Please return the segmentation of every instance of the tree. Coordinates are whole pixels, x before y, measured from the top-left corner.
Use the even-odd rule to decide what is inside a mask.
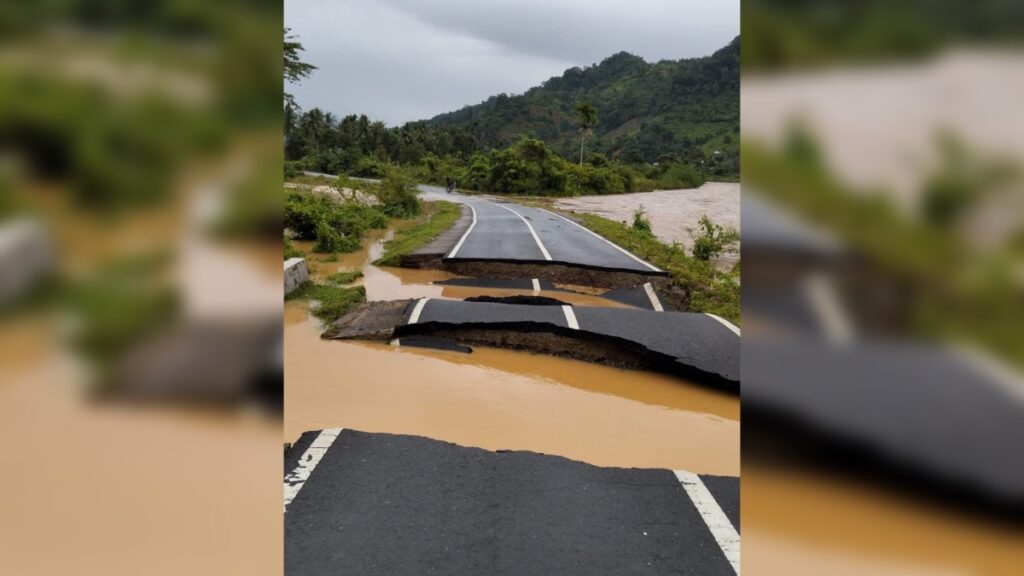
[[[318,67],[301,61],[298,54],[305,50],[301,43],[297,41],[298,36],[290,34],[291,28],[284,28],[283,64],[284,78],[287,82],[296,83],[309,76]]]
[[[577,105],[575,109],[577,113],[577,121],[581,134],[580,164],[582,167],[584,155],[584,148],[585,136],[590,129],[597,124],[597,109],[589,102],[584,102]]]
[[[298,123],[298,130],[303,140],[307,147],[307,154],[310,147],[317,156],[322,152],[321,147],[329,133],[334,127],[335,119],[331,113],[325,113],[318,108],[314,108],[301,116]]]

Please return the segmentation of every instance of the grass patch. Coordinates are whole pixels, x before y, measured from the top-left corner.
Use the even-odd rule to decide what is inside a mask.
[[[283,240],[283,250],[284,260],[298,257],[299,258],[304,258],[305,254],[302,250],[295,247],[289,238],[286,235]]]
[[[304,284],[286,296],[286,300],[310,300],[310,312],[325,324],[331,323],[366,301],[365,290],[362,286],[348,288],[330,285],[320,284],[310,281]]]
[[[335,273],[327,277],[326,280],[330,283],[336,285],[347,285],[362,277],[363,275],[362,271],[358,270],[351,271],[343,271]]]
[[[736,278],[738,265],[729,272],[719,271],[709,262],[696,259],[686,254],[682,246],[665,244],[646,231],[595,215],[582,213],[575,215],[576,219],[586,227],[662,269],[670,273],[670,287],[681,289],[685,296],[686,311],[711,313],[724,317],[737,324],[740,320],[739,285]]]
[[[428,243],[453,225],[461,217],[461,207],[457,204],[442,201],[436,202],[424,203],[424,211],[426,215],[426,219],[412,227],[397,233],[394,239],[385,244],[385,251],[382,257],[373,263],[379,266],[399,266],[402,256],[409,254]]]

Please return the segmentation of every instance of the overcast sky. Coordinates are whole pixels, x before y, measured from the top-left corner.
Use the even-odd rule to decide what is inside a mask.
[[[429,117],[477,103],[497,93],[517,94],[574,66],[588,66],[624,49],[649,61],[709,55],[739,34],[739,0],[649,0],[619,1],[597,0],[285,0],[285,23],[307,48],[302,58],[320,68],[299,84],[285,87],[305,110],[316,106],[340,116],[360,112],[391,125]]]

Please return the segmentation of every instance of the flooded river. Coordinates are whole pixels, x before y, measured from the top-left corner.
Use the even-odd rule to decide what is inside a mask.
[[[294,441],[303,431],[331,427],[349,427],[367,431],[412,434],[488,449],[518,449],[558,455],[606,466],[671,468],[726,475],[739,475],[739,398],[662,374],[623,370],[539,354],[475,347],[472,354],[389,346],[385,344],[320,340],[321,323],[309,314],[305,302],[288,301],[285,316],[285,441]],[[380,231],[367,237],[362,251],[340,256],[333,263],[318,255],[311,255],[311,275],[319,278],[341,270],[362,270],[369,301],[424,297],[460,299],[482,294],[508,296],[533,292],[435,285],[429,283],[452,277],[443,271],[382,268],[371,265],[392,233]],[[557,292],[541,294],[587,306],[623,306],[594,295]],[[306,244],[296,243],[310,254]]]
[[[696,228],[701,217],[706,215],[713,223],[740,230],[740,183],[708,182],[698,188],[679,190],[667,190],[641,193],[595,196],[584,196],[558,199],[553,203],[554,208],[595,214],[609,219],[631,223],[636,210],[642,207],[651,223],[653,234],[666,243],[677,242],[688,248],[692,243],[687,228]],[[725,268],[733,265],[738,258],[738,253],[722,256],[719,265]]]

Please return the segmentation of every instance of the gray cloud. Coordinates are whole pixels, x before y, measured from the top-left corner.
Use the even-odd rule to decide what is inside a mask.
[[[304,108],[318,107],[338,114],[363,113],[392,125],[427,117],[478,102],[498,92],[519,93],[573,66],[587,66],[623,49],[651,61],[708,55],[739,34],[739,1],[653,0],[626,3],[591,0],[476,0],[286,0],[285,23],[299,35],[306,49],[304,59],[320,67],[313,76],[288,89]]]

